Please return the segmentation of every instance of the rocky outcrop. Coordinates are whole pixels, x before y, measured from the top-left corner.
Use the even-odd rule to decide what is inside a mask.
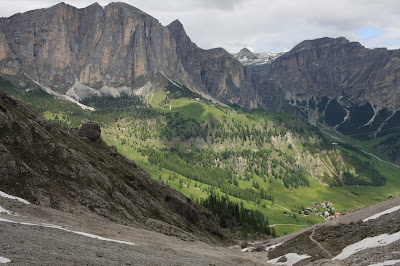
[[[92,122],[88,122],[90,123],[83,124],[80,129],[79,131],[79,135],[87,139],[92,142],[101,142],[101,130],[100,126],[96,123]]]
[[[65,129],[56,124],[48,122],[36,112],[9,97],[0,90],[0,184],[2,191],[25,198],[32,203],[68,212],[78,206],[86,211],[91,211],[114,221],[173,235],[179,235],[191,233],[206,241],[220,241],[224,234],[217,222],[215,217],[205,209],[183,195],[161,182],[150,179],[148,175],[134,163],[117,153],[115,149],[106,146],[100,137],[100,127],[94,123],[85,124],[79,129]]]

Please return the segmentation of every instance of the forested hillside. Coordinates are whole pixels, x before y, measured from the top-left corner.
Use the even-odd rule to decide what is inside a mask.
[[[394,169],[378,171],[373,158],[363,156],[327,140],[317,128],[297,117],[284,114],[269,113],[261,110],[245,111],[239,108],[220,107],[192,93],[188,89],[172,83],[167,80],[146,98],[138,96],[104,97],[87,99],[84,104],[94,107],[96,111],[84,110],[77,106],[67,102],[54,99],[33,85],[25,82],[18,85],[2,80],[1,88],[14,96],[31,105],[44,114],[47,119],[61,124],[67,127],[76,127],[86,121],[95,121],[101,124],[103,140],[110,145],[115,145],[121,153],[138,164],[149,173],[153,179],[159,180],[180,191],[192,199],[214,209],[207,201],[211,195],[242,207],[239,209],[257,211],[264,215],[264,219],[251,228],[243,229],[243,224],[239,220],[229,223],[226,214],[220,213],[224,225],[234,231],[239,230],[246,234],[261,230],[256,228],[268,220],[271,225],[282,224],[274,227],[278,235],[301,229],[305,226],[324,220],[317,213],[323,213],[327,209],[318,209],[313,215],[305,210],[315,202],[331,201],[334,207],[330,212],[347,210],[382,200],[399,192],[393,182],[396,173]],[[385,193],[377,193],[383,185]],[[364,197],[372,193],[380,196],[372,197]]]

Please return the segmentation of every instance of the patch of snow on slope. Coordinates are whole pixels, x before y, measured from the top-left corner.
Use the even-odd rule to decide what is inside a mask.
[[[40,224],[27,223],[23,222],[17,222],[10,220],[2,218],[0,218],[0,222],[4,222],[33,226],[38,226],[47,228],[51,228],[60,230],[76,234],[100,240],[113,242],[122,244],[131,245],[137,245],[133,243],[126,241],[112,239],[103,237],[93,234],[77,231],[69,230],[57,225],[48,224],[44,223]]]
[[[304,255],[299,255],[296,253],[290,253],[285,255],[284,255],[274,259],[268,261],[268,263],[270,263],[276,265],[293,265],[302,260],[308,258],[312,257],[306,254]],[[283,262],[278,262],[282,257],[286,257],[287,261]]]
[[[393,265],[397,265],[395,264],[400,263],[400,260],[388,260],[390,261],[385,261],[381,263],[374,264],[368,265],[371,266],[382,266]]]
[[[12,213],[9,211],[5,209],[0,206],[0,213],[3,213],[11,215]]]
[[[366,249],[381,246],[387,245],[396,241],[400,240],[400,232],[398,232],[390,235],[386,234],[383,234],[378,236],[366,238],[358,242],[348,246],[344,248],[340,254],[333,258],[333,260],[341,260],[345,259],[358,252]]]
[[[0,256],[0,263],[4,263],[3,264],[11,262],[11,260],[7,258],[3,257]]]
[[[265,248],[266,251],[270,251],[283,244],[284,243],[277,243],[279,244],[272,245]]]
[[[251,65],[259,65],[270,64],[273,62],[282,55],[285,53],[283,52],[281,53],[252,53],[258,58],[252,59],[254,58],[242,57],[238,57],[237,54],[233,54],[234,57],[238,60],[244,65],[246,66]]]
[[[0,197],[2,197],[12,199],[17,200],[25,204],[30,204],[29,202],[24,199],[14,196],[8,194],[2,191],[0,191]]]
[[[371,216],[363,220],[363,222],[367,222],[365,221],[376,219],[381,216],[387,214],[394,212],[398,210],[400,210],[400,206],[395,206],[397,207],[394,207],[390,209],[384,211]]]

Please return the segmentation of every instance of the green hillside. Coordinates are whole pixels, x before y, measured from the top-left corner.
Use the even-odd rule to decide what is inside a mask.
[[[345,145],[334,145],[315,127],[296,117],[257,110],[249,112],[245,110],[218,106],[192,93],[186,88],[180,88],[166,81],[155,89],[147,98],[132,96],[93,98],[83,102],[97,109],[93,112],[85,110],[71,103],[54,99],[32,85],[26,85],[21,88],[3,80],[0,87],[15,97],[29,104],[45,115],[46,119],[54,121],[68,127],[75,127],[88,120],[100,122],[103,140],[110,145],[115,145],[120,153],[134,161],[150,174],[151,178],[159,180],[180,191],[197,202],[204,202],[211,195],[217,195],[241,206],[250,212],[257,211],[266,217],[278,235],[288,234],[325,219],[306,210],[316,202],[330,201],[334,208],[328,209],[317,206],[315,212],[340,212],[377,203],[400,193],[400,169],[385,163]],[[239,230],[237,226],[231,226],[231,230]],[[250,234],[253,230],[240,230]]]

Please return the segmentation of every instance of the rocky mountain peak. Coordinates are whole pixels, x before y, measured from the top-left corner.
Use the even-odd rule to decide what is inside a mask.
[[[186,44],[184,45],[189,45],[193,44],[187,34],[182,23],[177,19],[176,19],[167,26],[167,27],[172,35],[176,41],[177,45],[179,45],[182,43]]]
[[[244,59],[242,58],[253,59],[258,59],[258,57],[248,49],[246,48],[242,48],[236,55],[235,57],[238,59]]]

